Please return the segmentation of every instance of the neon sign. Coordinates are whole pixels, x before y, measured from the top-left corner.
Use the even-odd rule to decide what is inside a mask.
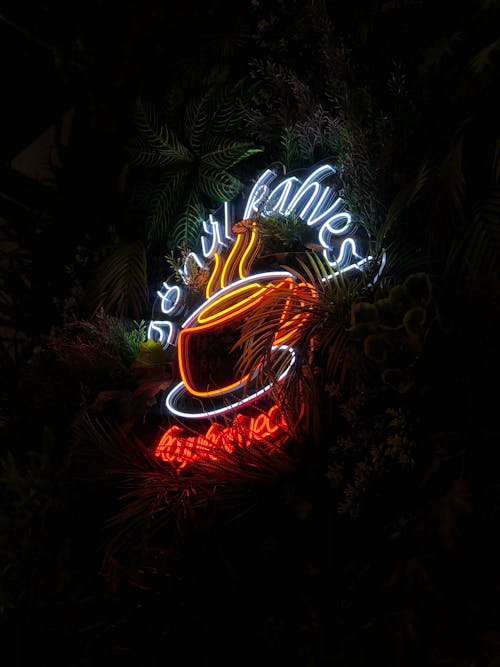
[[[242,219],[247,220],[254,218],[259,214],[265,217],[275,213],[287,214],[296,213],[308,227],[317,229],[317,240],[322,249],[322,254],[332,271],[331,276],[362,269],[373,257],[369,255],[364,258],[357,239],[348,235],[354,231],[351,213],[342,209],[344,201],[331,187],[323,184],[336,173],[335,167],[325,164],[316,168],[302,181],[295,176],[280,179],[275,171],[268,169],[261,174],[254,185],[246,202]],[[213,260],[215,265],[208,285],[212,285],[219,266],[221,253],[231,245],[239,242],[233,231],[234,219],[230,205],[227,201],[223,206],[223,223],[212,214],[202,223],[203,231],[200,241],[202,253],[190,252],[179,272],[184,282],[188,283],[190,262],[201,269],[208,269],[207,260]],[[178,326],[174,321],[162,319],[151,321],[147,335],[165,345],[176,345]],[[179,285],[172,286],[165,282],[157,293],[160,300],[163,314],[178,312],[182,305]],[[225,284],[227,284],[236,267],[226,268]],[[245,276],[240,268],[237,279]]]
[[[307,302],[315,298],[315,291],[311,284],[297,281],[288,271],[272,271],[246,275],[259,249],[258,234],[255,222],[243,222],[232,226],[236,239],[225,260],[215,255],[214,267],[206,287],[206,299],[182,324],[177,339],[177,358],[181,381],[172,388],[167,396],[165,404],[170,413],[185,419],[198,419],[223,415],[259,399],[272,389],[273,384],[250,386],[263,369],[264,360],[243,377],[231,377],[195,363],[197,345],[214,337],[220,337],[228,330],[239,330],[250,311],[270,298],[277,299],[282,304],[280,321],[271,341],[271,355],[287,355],[287,362],[277,381],[281,381],[287,376],[295,361],[295,352],[289,344],[309,317]]]
[[[348,238],[339,245],[338,238],[348,235],[353,230],[352,215],[343,208],[344,200],[336,194],[331,187],[321,184],[337,172],[335,168],[327,163],[315,169],[302,183],[295,175],[279,181],[276,172],[268,169],[261,174],[249,194],[242,218],[244,220],[253,219],[259,214],[265,217],[275,213],[286,215],[294,213],[310,227],[318,228],[318,241],[323,249],[323,254],[329,265],[337,271],[344,272],[361,268],[370,257],[363,257],[354,239]],[[201,246],[203,257],[208,260],[234,240],[231,230],[232,226],[231,212],[227,201],[224,205],[224,224],[220,223],[212,214],[208,220],[203,222],[204,233],[201,238]],[[194,252],[191,258],[201,267],[205,265],[202,259]]]
[[[236,447],[243,448],[248,448],[257,443],[265,443],[267,447],[276,448],[283,444],[289,437],[289,431],[287,422],[277,406],[273,405],[269,410],[259,412],[252,416],[247,416],[240,413],[236,414],[229,426],[216,422],[212,423],[204,435],[199,434],[189,435],[188,431],[177,425],[170,427],[163,435],[155,450],[155,456],[171,464],[179,470],[185,468],[187,464],[197,461],[218,461],[221,453],[232,454]]]
[[[252,274],[251,267],[261,248],[255,218],[259,215],[264,217],[277,213],[288,215],[294,212],[310,227],[317,229],[317,238],[324,257],[334,274],[363,269],[371,257],[363,257],[354,238],[348,235],[353,231],[352,217],[343,207],[343,200],[324,182],[336,172],[335,168],[326,164],[315,169],[302,181],[294,176],[279,180],[275,172],[268,169],[261,174],[248,196],[241,222],[234,224],[230,205],[225,202],[223,224],[213,215],[203,222],[200,253],[190,252],[179,272],[186,284],[189,278],[190,264],[208,270],[207,259],[212,267],[205,291],[205,300],[179,325],[171,319],[152,320],[147,335],[163,345],[176,345],[180,381],[169,390],[164,403],[169,413],[185,420],[213,419],[229,413],[236,414],[230,427],[213,422],[204,434],[190,435],[180,426],[172,426],[164,434],[156,448],[156,456],[182,470],[189,462],[217,460],[217,450],[232,453],[235,442],[247,446],[257,442],[278,446],[290,436],[285,418],[276,406],[254,418],[238,412],[261,399],[286,378],[297,360],[293,345],[301,328],[310,316],[310,305],[316,294],[313,285],[299,281],[288,271],[270,271]],[[241,378],[233,375],[238,360],[231,356],[229,344],[223,370],[211,368],[208,362],[198,363],[197,349],[227,338],[239,331],[250,312],[270,299],[282,303],[280,321],[271,341],[270,358],[257,362],[254,369]],[[178,285],[169,285],[167,280],[158,292],[161,314],[179,318],[184,308],[183,289]],[[257,380],[277,355],[281,362],[279,376],[263,386]]]

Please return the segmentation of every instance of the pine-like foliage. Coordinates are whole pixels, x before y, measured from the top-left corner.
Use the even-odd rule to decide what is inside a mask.
[[[242,183],[230,170],[241,161],[263,150],[239,136],[244,110],[242,99],[244,92],[244,81],[233,86],[212,89],[188,101],[181,112],[170,109],[172,100],[165,100],[164,109],[170,113],[162,113],[143,100],[138,100],[136,114],[137,137],[130,147],[131,162],[143,171],[145,186],[136,191],[136,202],[140,199],[145,203],[146,233],[148,241],[168,241],[170,246],[193,247],[197,240],[201,222],[208,212],[224,201],[230,201],[241,191]]]
[[[284,449],[276,449],[271,456],[265,445],[247,448],[240,442],[233,442],[235,450],[231,455],[223,450],[217,451],[217,460],[205,458],[197,463],[193,463],[181,473],[173,466],[167,465],[154,455],[154,450],[133,433],[127,433],[119,426],[104,420],[94,420],[87,415],[74,424],[73,439],[83,451],[101,455],[106,464],[102,472],[122,490],[120,510],[109,520],[104,566],[112,568],[120,560],[122,566],[140,551],[142,559],[148,545],[156,540],[160,532],[176,524],[183,530],[212,508],[216,508],[233,518],[242,512],[247,512],[256,502],[255,489],[273,487],[282,476],[290,472],[293,467],[289,454]],[[197,435],[196,429],[190,429],[190,434]]]

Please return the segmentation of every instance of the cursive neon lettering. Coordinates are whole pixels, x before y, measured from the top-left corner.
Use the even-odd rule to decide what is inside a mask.
[[[182,294],[180,286],[170,286],[164,281],[163,286],[166,292],[156,291],[161,300],[161,310],[164,314],[168,314],[172,315],[177,313],[182,308]]]
[[[160,343],[164,347],[171,345],[175,345],[177,340],[178,330],[176,324],[168,320],[154,320],[149,323],[147,338]]]
[[[355,239],[347,236],[352,228],[352,218],[350,213],[342,209],[344,202],[324,181],[336,173],[335,166],[324,164],[315,169],[302,181],[294,175],[278,180],[277,173],[267,168],[257,179],[246,201],[243,220],[254,218],[259,213],[265,217],[275,212],[286,215],[296,213],[309,227],[317,228],[317,238],[324,258],[334,271],[322,280],[328,280],[342,273],[363,270],[367,262],[374,260],[371,255],[364,257],[359,250]],[[179,272],[183,282],[188,283],[193,267],[208,270],[204,260],[212,260],[213,264],[211,274],[206,286],[205,295],[208,301],[216,292],[221,298],[226,290],[235,288],[245,279],[258,247],[248,247],[242,256],[240,246],[242,242],[240,233],[235,238],[232,228],[233,214],[229,202],[224,202],[224,224],[213,213],[202,222],[203,230],[200,240],[200,254],[189,252]],[[164,283],[164,291],[156,292],[161,301],[160,309],[163,315],[173,316],[180,312],[184,302],[179,286],[171,287]],[[150,323],[149,334],[164,345],[176,344],[177,336],[177,323],[156,320]],[[228,246],[232,247],[227,260],[222,263],[221,254]],[[262,282],[266,272],[254,276],[256,282]],[[380,273],[385,263],[384,255],[376,278]],[[278,337],[275,344],[282,342]],[[347,237],[341,242],[341,236]],[[280,272],[274,272],[274,278]]]
[[[306,214],[309,208],[313,206],[314,201],[321,189],[320,186],[319,181],[314,179],[321,179],[332,173],[335,173],[335,168],[329,165],[323,165],[312,172],[302,184],[289,203],[285,210],[285,216],[295,211],[302,219],[306,219]],[[305,196],[308,196],[309,192],[313,188],[313,194],[309,196],[308,200],[299,214],[298,210],[298,206]]]
[[[251,191],[247,202],[243,216],[244,220],[251,218],[259,211],[259,206],[267,197],[269,190],[267,184],[275,178],[276,178],[276,173],[271,170],[267,169],[258,179]]]
[[[202,252],[205,258],[212,258],[216,252],[218,252],[221,248],[226,246],[226,242],[224,237],[221,223],[210,214],[208,221],[204,220],[203,223],[203,228],[211,240],[209,246],[206,235],[201,237],[201,242]]]
[[[293,187],[296,183],[300,183],[299,179],[295,177],[291,177],[281,182],[270,194],[263,211],[263,215],[268,215],[274,212],[284,213],[287,200],[290,196]]]
[[[221,453],[232,454],[236,448],[249,448],[258,444],[273,448],[279,447],[290,435],[286,418],[275,404],[267,411],[262,411],[256,416],[248,416],[238,413],[234,416],[232,423],[226,426],[218,423],[212,423],[204,434],[190,435],[181,427],[177,425],[171,426],[163,435],[155,449],[155,456],[172,465],[178,470],[184,469],[189,463],[206,460],[213,461],[219,460]]]

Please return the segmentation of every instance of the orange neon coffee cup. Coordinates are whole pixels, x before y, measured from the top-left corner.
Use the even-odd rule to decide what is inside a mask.
[[[232,349],[240,334],[243,324],[252,310],[269,300],[273,299],[273,310],[282,298],[282,312],[278,327],[272,339],[272,346],[283,345],[290,341],[308,317],[308,303],[314,295],[314,288],[308,283],[295,281],[290,272],[277,271],[242,279],[218,291],[190,316],[181,329],[178,340],[178,360],[180,373],[187,391],[194,396],[211,397],[236,391],[249,381],[257,372],[260,366],[243,377],[234,376],[240,352]]]

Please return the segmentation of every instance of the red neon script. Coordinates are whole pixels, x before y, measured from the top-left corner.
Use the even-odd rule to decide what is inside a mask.
[[[240,413],[236,414],[229,426],[214,422],[204,434],[189,435],[189,431],[176,425],[169,428],[163,435],[155,450],[155,456],[171,464],[179,470],[185,467],[188,463],[202,460],[217,461],[220,456],[219,452],[232,453],[236,447],[247,448],[258,443],[263,443],[267,446],[278,447],[286,441],[290,435],[287,422],[284,416],[275,404],[266,412],[260,412],[253,416],[246,416]]]

